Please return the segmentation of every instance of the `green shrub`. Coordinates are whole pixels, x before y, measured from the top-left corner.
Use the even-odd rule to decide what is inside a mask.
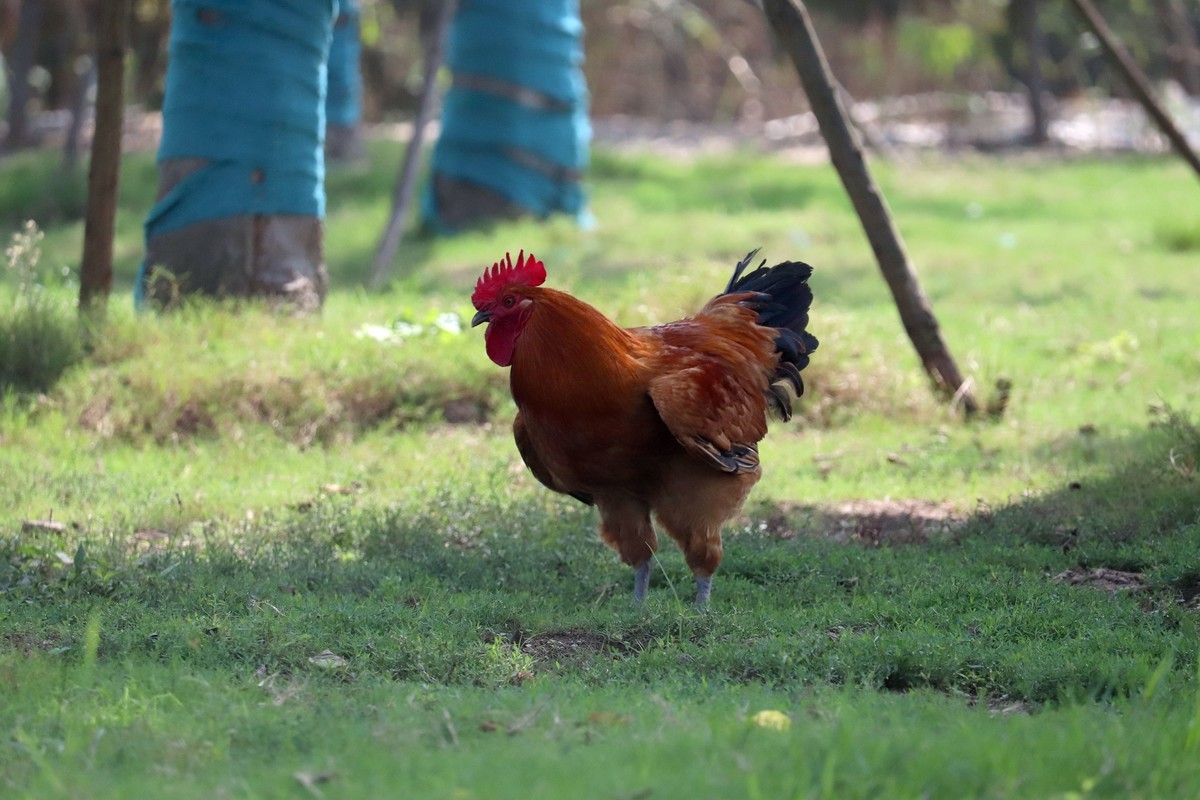
[[[37,265],[40,258],[39,243],[43,235],[34,221],[28,221],[13,236],[11,245],[4,251],[9,278],[15,282],[11,305],[0,313],[0,393],[11,391],[44,391],[54,384],[66,369],[82,357],[82,346],[78,322],[73,309],[59,298],[49,295],[37,280]]]

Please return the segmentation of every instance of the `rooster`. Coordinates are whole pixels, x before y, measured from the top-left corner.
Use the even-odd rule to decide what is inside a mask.
[[[653,327],[622,328],[576,297],[544,286],[545,264],[522,251],[515,264],[509,254],[480,277],[473,292],[474,326],[485,323],[486,352],[493,362],[510,370],[510,388],[518,410],[513,426],[517,449],[528,468],[543,485],[599,509],[601,538],[635,571],[634,602],[644,601],[658,541],[651,517],[679,545],[696,579],[696,604],[706,606],[723,550],[720,527],[738,513],[761,472],[757,443],[766,435],[768,410],[787,421],[792,413],[788,384],[798,398],[803,392],[801,373],[819,342],[806,331],[812,294],[807,282],[812,270],[807,264],[789,261],[745,273],[757,250],[738,263],[726,288],[691,317]]]

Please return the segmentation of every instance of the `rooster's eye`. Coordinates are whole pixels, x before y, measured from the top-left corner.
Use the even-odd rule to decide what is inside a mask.
[[[503,304],[506,308],[510,308],[516,303],[514,295],[506,295],[503,300]]]

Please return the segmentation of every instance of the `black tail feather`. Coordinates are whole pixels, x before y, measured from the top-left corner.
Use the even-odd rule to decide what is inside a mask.
[[[781,384],[773,383],[768,386],[766,395],[771,411],[780,419],[785,422],[789,421],[792,415],[791,403],[791,399],[786,390]]]
[[[740,278],[742,273],[752,260],[758,253],[761,248],[755,248],[746,255],[736,266],[733,274],[723,294],[730,294],[739,291],[751,291],[738,288]],[[760,269],[766,263],[765,260],[760,265]]]
[[[802,396],[804,389],[803,379],[800,374],[800,368],[793,363],[789,361],[781,359],[776,374],[789,382],[792,386],[797,396]]]
[[[752,293],[752,297],[742,302],[759,314],[759,324],[777,330],[776,347],[780,355],[780,362],[772,378],[768,400],[773,409],[786,421],[791,415],[791,402],[785,389],[778,384],[785,382],[791,384],[798,398],[805,390],[800,373],[809,363],[809,355],[818,348],[819,341],[807,331],[809,310],[813,297],[807,282],[812,273],[812,267],[802,262],[787,261],[768,268],[764,259],[754,271],[743,274],[757,253],[756,248],[738,263],[724,293]]]

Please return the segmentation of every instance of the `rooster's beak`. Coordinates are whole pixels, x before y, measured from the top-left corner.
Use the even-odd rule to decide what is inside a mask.
[[[476,313],[472,319],[471,326],[474,327],[485,322],[490,321],[492,315],[490,311],[486,310],[481,310]]]

